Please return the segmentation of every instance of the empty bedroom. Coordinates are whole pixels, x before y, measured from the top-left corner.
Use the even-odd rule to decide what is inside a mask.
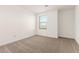
[[[77,5],[0,5],[0,53],[79,53],[79,25],[78,27],[79,23],[79,6]]]

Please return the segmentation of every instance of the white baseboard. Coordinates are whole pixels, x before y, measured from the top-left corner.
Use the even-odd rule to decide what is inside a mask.
[[[22,39],[31,37],[35,35],[36,34],[32,34],[27,36],[26,34],[26,37],[23,37],[19,39],[11,39],[10,41],[10,39],[7,41],[0,43],[0,47],[1,46],[8,44],[15,42],[19,40],[23,40]]]
[[[60,37],[66,38],[75,39],[74,37],[70,36],[58,35]]]
[[[75,40],[79,46],[79,38],[75,38]]]
[[[55,38],[59,38],[56,36],[46,35],[38,34],[37,35],[46,37]]]

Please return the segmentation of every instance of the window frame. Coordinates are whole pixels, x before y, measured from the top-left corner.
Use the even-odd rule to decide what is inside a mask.
[[[43,30],[47,30],[47,22],[40,22],[40,18],[41,16],[45,16],[48,17],[46,15],[43,15],[39,16],[39,29]],[[40,25],[42,23],[46,23],[46,28],[41,28]]]

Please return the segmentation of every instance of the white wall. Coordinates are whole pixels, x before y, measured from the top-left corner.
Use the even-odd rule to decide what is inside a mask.
[[[76,37],[75,38],[78,44],[79,44],[79,6],[76,6],[75,11],[75,29],[76,33],[75,31]]]
[[[35,15],[29,11],[22,8],[23,7],[17,6],[0,6],[0,45],[15,41],[16,41],[20,39],[26,38],[35,34]]]
[[[70,8],[66,9],[63,9],[59,10],[58,15],[58,24],[59,22],[58,27],[58,36],[61,37],[74,38],[75,38],[75,28],[74,30],[75,26],[74,27],[75,23],[74,20],[75,14],[74,16],[75,13],[74,8],[68,9]]]
[[[57,32],[57,19],[58,15],[57,14],[57,10],[52,10],[52,11],[41,13],[37,15],[37,34],[40,35],[51,37],[56,38],[58,37]],[[48,17],[47,30],[40,30],[39,27],[39,16],[40,16],[44,15],[48,16]]]

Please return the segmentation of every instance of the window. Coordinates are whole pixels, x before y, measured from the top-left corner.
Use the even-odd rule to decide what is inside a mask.
[[[47,29],[47,23],[48,17],[46,16],[40,16],[39,19],[40,25],[39,23],[40,27],[39,25],[40,29]]]

